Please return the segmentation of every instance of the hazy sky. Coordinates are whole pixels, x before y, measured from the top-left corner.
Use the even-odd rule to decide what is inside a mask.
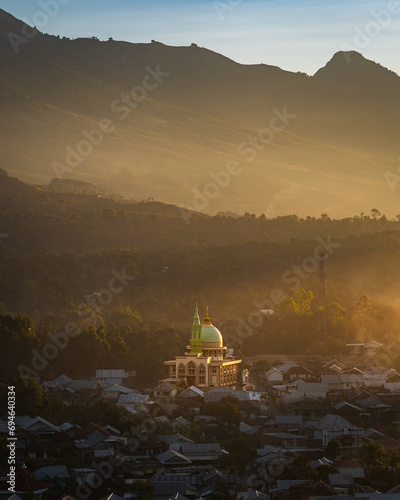
[[[395,71],[400,74],[400,61],[398,55],[400,36],[400,1],[340,0],[179,0],[170,1],[151,0],[61,0],[59,12],[40,31],[72,37],[93,36],[144,43],[154,39],[169,45],[188,45],[193,42],[246,64],[259,63],[272,64],[291,71],[302,71],[312,74],[323,65],[339,50],[357,50],[365,56]],[[0,7],[32,25],[35,14],[43,11],[41,5],[58,1],[56,0],[0,0]]]

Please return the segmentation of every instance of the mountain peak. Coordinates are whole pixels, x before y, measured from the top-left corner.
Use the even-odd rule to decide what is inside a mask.
[[[362,54],[356,51],[338,51],[325,66],[317,71],[314,76],[321,80],[326,79],[327,76],[339,78],[339,76],[343,77],[345,75],[356,75],[358,71],[358,76],[365,76],[365,73],[369,73],[369,77],[373,74],[379,74],[380,78],[387,76],[398,78],[397,74],[375,62],[365,58]]]
[[[383,106],[392,111],[400,111],[400,77],[394,72],[384,67],[379,64],[367,59],[361,54],[355,51],[341,52],[336,53],[326,65],[315,73],[314,77],[337,90],[341,90],[357,99],[365,99],[372,104],[376,106]]]
[[[317,71],[314,76],[318,78],[322,75],[327,72],[344,72],[346,73],[350,71],[356,66],[368,65],[368,63],[375,64],[371,61],[367,60],[362,54],[356,51],[340,51],[335,53],[328,63],[322,68]]]

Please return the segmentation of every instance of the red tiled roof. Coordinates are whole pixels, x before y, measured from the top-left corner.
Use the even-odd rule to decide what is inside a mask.
[[[75,431],[75,435],[80,439],[84,439],[85,438],[91,434],[96,431],[102,434],[106,437],[110,436],[109,432],[104,429],[96,424],[92,423],[91,423]]]
[[[287,468],[279,475],[274,479],[279,480],[291,480],[289,479],[298,480],[304,480],[305,482],[305,478],[292,469],[291,468]]]
[[[16,479],[16,485],[15,490],[25,492],[31,492],[39,490],[47,489],[50,487],[47,483],[40,481],[35,478],[31,472],[26,469],[22,469],[17,472]]]

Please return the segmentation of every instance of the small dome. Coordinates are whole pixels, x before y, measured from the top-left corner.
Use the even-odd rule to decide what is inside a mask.
[[[201,328],[201,338],[204,344],[205,343],[210,343],[217,344],[219,344],[214,346],[216,347],[223,347],[223,340],[222,336],[220,332],[216,327],[211,324],[203,324]]]

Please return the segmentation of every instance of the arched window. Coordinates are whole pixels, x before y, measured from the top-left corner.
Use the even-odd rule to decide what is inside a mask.
[[[181,376],[185,376],[185,367],[183,363],[181,363],[180,365],[179,363],[178,370],[178,375]]]
[[[194,376],[196,372],[195,364],[192,362],[191,362],[187,365],[188,367],[188,375],[190,376]]]
[[[206,368],[205,368],[204,364],[200,364],[199,367],[199,385],[205,385],[206,381],[206,377],[205,376],[206,372]]]

